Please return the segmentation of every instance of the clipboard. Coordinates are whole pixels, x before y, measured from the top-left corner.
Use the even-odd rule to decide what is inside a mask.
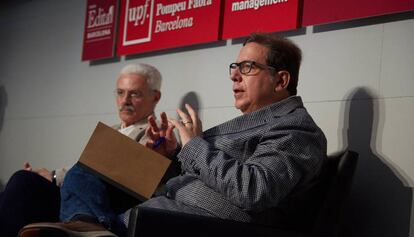
[[[152,196],[170,164],[171,160],[148,148],[99,121],[80,157],[79,164],[96,174],[101,178],[142,201],[148,200]]]

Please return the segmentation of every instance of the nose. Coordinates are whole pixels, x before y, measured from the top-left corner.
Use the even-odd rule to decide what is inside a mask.
[[[234,68],[236,69],[232,69],[230,72],[230,79],[234,82],[240,82],[242,80],[242,76],[238,68]]]

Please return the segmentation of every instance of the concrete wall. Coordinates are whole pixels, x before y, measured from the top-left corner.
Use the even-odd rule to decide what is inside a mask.
[[[5,185],[11,174],[22,167],[23,161],[30,161],[33,166],[52,169],[73,164],[78,158],[97,122],[102,121],[111,125],[118,121],[113,93],[117,74],[125,63],[142,62],[153,64],[159,68],[164,77],[162,95],[157,112],[165,111],[172,116],[176,116],[174,110],[186,101],[197,104],[205,129],[241,114],[233,106],[231,83],[228,77],[228,64],[234,61],[241,46],[241,40],[222,41],[209,44],[92,62],[81,62],[81,56],[84,18],[86,2],[82,0],[39,0],[17,2],[0,8],[0,184]],[[308,109],[327,136],[329,153],[348,148],[361,153],[350,199],[347,205],[342,236],[410,236],[414,236],[414,223],[410,223],[412,199],[412,188],[414,184],[414,160],[412,154],[414,127],[414,43],[414,11],[380,17],[327,25],[310,27],[283,33],[294,41],[303,49],[304,57],[298,90]]]

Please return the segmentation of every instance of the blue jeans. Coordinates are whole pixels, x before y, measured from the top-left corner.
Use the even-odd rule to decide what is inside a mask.
[[[77,215],[81,215],[94,217],[103,225],[121,236],[126,232],[126,227],[123,220],[123,212],[137,204],[137,200],[133,199],[104,181],[90,171],[78,164],[75,164],[66,174],[63,185],[61,188],[61,202],[60,217],[61,221],[67,221],[72,219]],[[128,203],[127,204],[122,206],[122,204]]]

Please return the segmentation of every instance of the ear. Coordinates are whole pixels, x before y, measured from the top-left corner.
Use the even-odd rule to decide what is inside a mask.
[[[153,94],[154,92],[154,102],[157,103],[158,103],[161,98],[161,92],[158,90],[154,90]]]
[[[278,91],[286,90],[289,84],[291,77],[289,72],[285,70],[282,70],[277,72],[277,83],[275,88],[275,92],[280,92]]]

